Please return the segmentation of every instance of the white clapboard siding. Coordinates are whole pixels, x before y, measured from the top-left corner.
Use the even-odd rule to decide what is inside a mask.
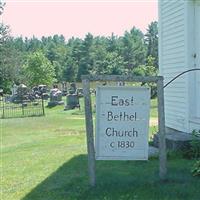
[[[185,19],[186,15],[185,10],[185,0],[160,0],[159,3],[159,59],[160,57],[159,63],[161,75],[163,75],[165,84],[177,75],[187,69],[186,64],[187,60],[186,59],[186,26]],[[187,102],[188,82],[187,84],[188,76],[186,75],[181,77],[167,87],[165,89],[165,106],[166,126],[177,130],[187,132],[189,124],[188,121],[188,111]]]
[[[195,1],[189,1],[188,4],[188,33],[188,52],[189,50],[188,65],[190,65],[192,69],[193,68],[200,68],[200,1]],[[190,123],[190,131],[191,133],[194,129],[199,130],[200,130],[200,71],[195,71],[197,72],[191,73],[191,75],[189,87],[189,91],[190,99],[189,97],[190,103],[189,101],[190,115],[189,121]],[[196,54],[196,56],[194,59],[194,54]],[[193,36],[191,41],[191,35]]]

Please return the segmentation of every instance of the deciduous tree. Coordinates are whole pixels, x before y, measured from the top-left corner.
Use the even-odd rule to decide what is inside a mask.
[[[36,85],[42,84],[51,85],[55,80],[55,70],[52,64],[51,63],[40,50],[28,56],[26,64],[24,66],[24,74],[28,85],[32,87]]]

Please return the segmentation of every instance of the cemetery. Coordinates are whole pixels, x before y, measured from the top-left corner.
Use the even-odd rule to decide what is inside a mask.
[[[45,106],[49,107],[53,107],[59,105],[64,105],[64,110],[68,110],[78,108],[80,109],[79,98],[83,98],[83,93],[82,88],[76,88],[76,83],[69,83],[70,87],[68,93],[66,89],[61,91],[56,86],[49,90],[46,85],[41,85],[35,86],[31,89],[26,86],[27,85],[22,84],[18,85],[14,85],[12,89],[12,95],[4,95],[2,89],[2,94],[0,100],[0,118],[8,118],[36,116],[44,116],[45,114],[44,109],[45,111]],[[65,98],[66,103],[62,100]],[[63,92],[67,94],[63,95]]]
[[[66,41],[64,35],[44,36],[39,39],[33,35],[32,39],[9,36],[9,27],[0,24],[0,103],[1,177],[1,200],[200,200],[200,194],[200,53],[200,0],[159,0],[158,5],[159,17],[158,22],[152,22],[148,27],[146,34],[134,27],[120,36],[94,36],[89,33],[84,38],[77,38],[73,37]],[[5,5],[0,2],[0,16],[3,12]]]
[[[0,118],[11,118],[24,117],[43,116],[45,115],[44,110],[44,103],[42,94],[41,92],[41,96],[39,96],[33,92],[32,92],[28,89],[26,85],[22,84],[21,83],[18,87],[15,85],[12,90],[12,95],[8,95],[4,96],[3,93],[0,99]]]

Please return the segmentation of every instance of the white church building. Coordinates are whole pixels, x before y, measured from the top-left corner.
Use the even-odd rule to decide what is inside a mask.
[[[164,76],[164,80],[165,84],[177,75],[187,70],[200,68],[200,0],[159,0],[159,59],[160,75]],[[170,129],[182,132],[190,133],[195,129],[200,131],[200,71],[191,71],[193,72],[186,73],[175,80],[164,89],[165,105],[165,111],[166,127]]]

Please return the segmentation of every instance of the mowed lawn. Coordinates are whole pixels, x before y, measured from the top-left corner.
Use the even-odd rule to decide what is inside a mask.
[[[159,163],[157,158],[152,158],[148,161],[97,161],[96,171],[97,177],[97,187],[91,188],[88,183],[85,126],[83,111],[76,110],[70,111],[63,111],[63,106],[59,106],[51,109],[47,108],[45,117],[37,117],[13,119],[5,119],[1,120],[1,162],[2,166],[1,187],[1,200],[73,200],[77,199],[82,200],[114,200],[118,199],[123,200],[200,200],[200,179],[192,176],[189,170],[195,161],[185,160],[181,156],[170,154],[168,161],[168,179],[165,183],[160,181],[158,175],[158,167]],[[157,118],[156,109],[156,100],[153,100],[152,105],[153,109],[150,116]],[[156,129],[154,126],[151,131]]]

